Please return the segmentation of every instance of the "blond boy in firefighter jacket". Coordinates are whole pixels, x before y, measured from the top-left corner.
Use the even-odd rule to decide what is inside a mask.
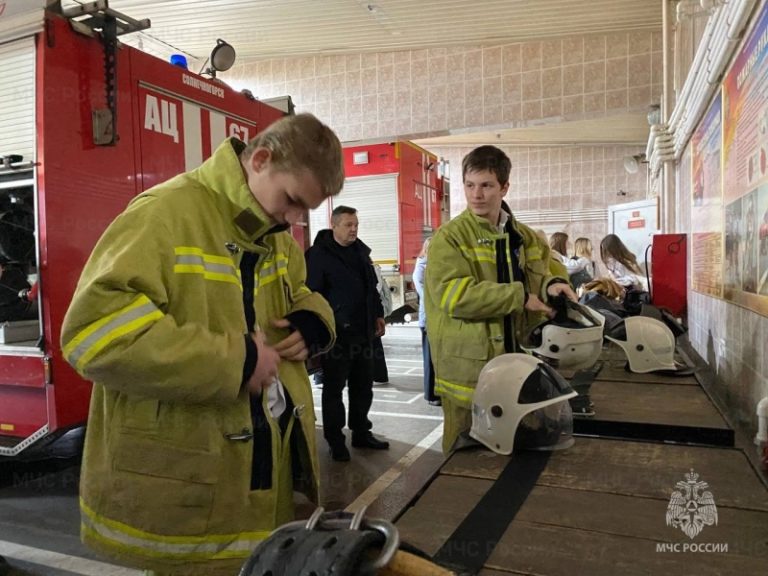
[[[447,454],[462,444],[462,433],[470,430],[472,398],[479,373],[488,360],[505,352],[519,351],[517,344],[528,330],[543,320],[552,311],[545,303],[549,297],[563,293],[576,300],[566,278],[553,276],[550,271],[550,249],[530,228],[516,221],[502,201],[509,187],[510,160],[501,150],[492,146],[481,146],[465,157],[462,166],[467,209],[439,229],[433,238],[429,250],[429,265],[426,270],[425,296],[427,331],[435,373],[435,393],[441,396],[444,414],[443,452]]]
[[[80,374],[94,382],[83,460],[80,493],[82,539],[90,546],[121,562],[163,574],[235,574],[254,546],[285,518],[281,503],[289,499],[293,487],[284,471],[283,438],[277,431],[271,437],[270,483],[254,489],[253,407],[262,409],[272,431],[280,430],[268,407],[269,389],[278,373],[281,351],[267,344],[263,334],[247,332],[240,264],[245,253],[255,254],[257,267],[273,253],[264,235],[282,229],[341,189],[343,178],[341,147],[333,132],[309,114],[281,118],[246,145],[234,139],[226,140],[204,164],[139,195],[103,234],[84,269],[62,328],[63,355]]]

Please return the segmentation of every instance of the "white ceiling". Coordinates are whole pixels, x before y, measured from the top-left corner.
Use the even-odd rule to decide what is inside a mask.
[[[136,19],[151,18],[152,28],[142,34],[148,44],[158,41],[198,59],[206,57],[219,37],[236,47],[239,61],[279,56],[370,51],[386,51],[420,47],[519,41],[534,38],[635,29],[661,29],[661,6],[658,0],[283,0],[109,0],[110,7]],[[64,6],[83,2],[64,0]]]

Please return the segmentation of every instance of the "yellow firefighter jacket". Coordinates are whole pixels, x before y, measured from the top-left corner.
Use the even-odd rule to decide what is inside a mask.
[[[84,269],[62,328],[62,350],[69,363],[93,385],[80,488],[81,534],[85,543],[122,562],[151,570],[184,574],[234,574],[258,542],[280,522],[278,504],[292,488],[281,473],[282,438],[278,432],[272,435],[272,480],[270,489],[251,490],[252,456],[250,397],[242,385],[246,350],[244,335],[246,331],[239,263],[243,251],[254,252],[263,262],[272,252],[262,239],[272,225],[249,191],[237,154],[243,144],[229,139],[200,167],[140,194],[103,234]]]
[[[425,299],[427,331],[435,373],[435,392],[442,397],[445,416],[443,447],[446,453],[450,450],[459,434],[469,428],[472,399],[479,373],[488,360],[504,352],[504,316],[513,314],[513,340],[519,342],[526,332],[544,320],[543,314],[529,312],[524,309],[525,293],[535,294],[547,302],[546,288],[554,279],[567,283],[567,279],[550,275],[550,248],[529,228],[510,217],[513,228],[522,238],[522,244],[517,251],[517,259],[524,275],[524,282],[500,283],[498,279],[496,240],[507,236],[486,220],[466,210],[438,230],[429,247],[429,260],[426,269]],[[505,262],[513,279],[511,254],[507,251]]]

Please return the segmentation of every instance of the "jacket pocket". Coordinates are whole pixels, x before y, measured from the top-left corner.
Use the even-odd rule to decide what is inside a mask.
[[[458,332],[446,336],[443,341],[444,350],[448,356],[475,360],[486,360],[489,356],[489,342],[488,329],[485,322],[475,322],[459,321]]]
[[[218,454],[188,449],[162,443],[155,439],[146,439],[132,435],[121,435],[115,447],[113,464],[115,471],[109,482],[108,500],[103,505],[107,516],[150,533],[173,535],[200,535],[206,532],[212,510],[222,463]]]

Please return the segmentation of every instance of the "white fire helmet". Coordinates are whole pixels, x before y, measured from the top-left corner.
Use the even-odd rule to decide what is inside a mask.
[[[528,336],[523,348],[558,368],[576,370],[593,366],[602,352],[605,317],[596,311],[574,302],[567,301],[567,318],[560,320],[556,318],[537,326]]]
[[[624,351],[627,356],[630,370],[636,373],[645,373],[660,370],[677,370],[674,359],[675,343],[675,336],[666,324],[656,319],[644,316],[630,316],[623,321],[626,334],[626,341],[613,336],[605,336],[611,341],[619,345]]]
[[[568,400],[578,395],[554,369],[531,355],[518,353],[510,353],[495,357],[486,364],[480,373],[473,400],[470,436],[496,453],[508,455],[515,449],[552,450],[564,449],[573,444],[573,415]]]

